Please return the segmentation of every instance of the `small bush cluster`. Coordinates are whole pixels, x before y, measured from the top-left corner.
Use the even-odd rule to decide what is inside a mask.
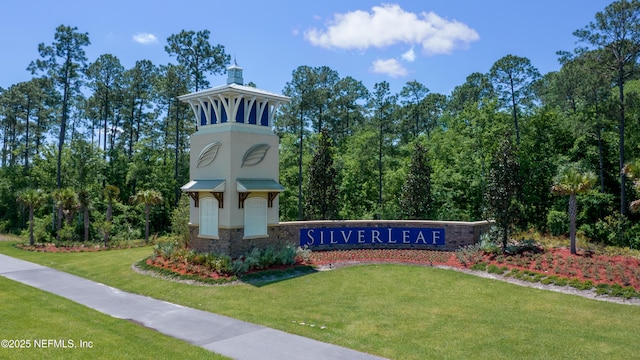
[[[514,255],[527,253],[532,254],[542,253],[543,249],[532,239],[524,239],[514,243],[510,243],[504,250],[504,254]]]
[[[472,266],[481,262],[484,256],[484,252],[481,250],[481,246],[478,244],[474,244],[476,245],[471,245],[462,247],[455,252],[456,257],[459,262],[465,267]]]
[[[246,254],[234,260],[229,256],[212,252],[204,253],[182,247],[175,242],[165,242],[155,245],[154,254],[149,261],[156,266],[174,268],[190,274],[195,274],[205,277],[224,277],[241,276],[249,272],[281,266],[292,266],[296,264],[302,251],[289,245],[279,247],[271,246],[264,248],[254,248]]]
[[[621,297],[627,299],[634,297],[639,299],[640,295],[640,292],[636,291],[633,287],[629,286],[622,286],[619,284],[607,285],[609,284],[598,284],[596,287],[596,293],[599,295],[605,295],[615,297]]]
[[[241,275],[256,270],[263,270],[271,267],[280,266],[292,266],[297,262],[298,256],[298,249],[290,245],[280,247],[272,246],[268,246],[264,248],[253,248],[250,252],[243,256],[234,260],[232,263],[232,270],[235,275]]]

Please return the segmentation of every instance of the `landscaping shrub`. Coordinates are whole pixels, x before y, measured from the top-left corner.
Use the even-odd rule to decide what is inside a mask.
[[[567,212],[554,210],[550,210],[547,216],[547,227],[552,235],[555,236],[566,235],[569,229],[569,217]]]
[[[51,215],[40,218],[34,218],[34,241],[37,243],[51,243],[54,239],[52,231],[53,228],[52,223],[52,219]],[[21,235],[28,239],[28,227]]]
[[[471,266],[471,270],[485,271],[487,268],[487,264],[483,262],[478,263],[474,264]]]
[[[488,254],[497,255],[502,253],[502,248],[494,238],[492,238],[490,234],[486,233],[480,237],[480,248],[484,253]]]
[[[173,211],[171,215],[171,232],[176,238],[180,246],[187,248],[189,247],[190,238],[189,219],[189,198],[186,194],[182,194],[179,201],[178,205]]]
[[[491,264],[490,264],[487,269],[488,274],[489,273],[493,273],[501,275],[505,273],[509,269],[506,267],[498,267],[497,265]]]
[[[481,249],[479,243],[474,245],[470,245],[462,247],[455,252],[456,257],[461,264],[466,267],[471,266],[475,264],[480,262],[483,258],[483,253]]]
[[[295,247],[289,245],[280,247],[270,246],[263,248],[254,248],[244,255],[234,259],[226,255],[218,254],[212,252],[208,253],[200,253],[194,250],[187,249],[181,246],[175,241],[168,242],[159,242],[154,248],[154,263],[157,258],[163,259],[162,264],[166,262],[172,266],[176,266],[180,265],[190,273],[199,273],[205,275],[212,273],[216,273],[223,276],[234,275],[239,276],[254,270],[261,270],[276,266],[291,266],[297,263],[298,251]]]
[[[513,255],[517,255],[527,253],[542,253],[543,249],[532,239],[527,239],[511,244],[509,244],[505,250],[505,253]]]

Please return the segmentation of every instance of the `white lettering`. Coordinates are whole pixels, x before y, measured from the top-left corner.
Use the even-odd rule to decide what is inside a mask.
[[[382,241],[379,237],[380,235],[380,231],[378,230],[372,230],[372,243],[379,242],[377,243],[382,243]]]
[[[330,232],[330,244],[337,244],[337,240],[334,241],[334,232],[332,229]]]
[[[422,228],[400,228],[386,227],[386,234],[383,234],[384,230],[376,227],[365,227],[361,228],[322,228],[300,229],[300,242],[301,246],[315,246],[353,244],[398,244],[441,245],[445,241],[444,236],[445,234],[443,229]]]
[[[402,243],[408,244],[410,243],[409,234],[409,230],[404,230],[402,231],[403,237]]]
[[[388,228],[388,243],[390,243],[395,244],[396,242],[397,241],[392,238],[392,228]]]
[[[307,234],[308,240],[306,244],[307,245],[312,245],[314,244],[314,240],[313,235],[314,229],[309,229],[308,231],[307,229]]]

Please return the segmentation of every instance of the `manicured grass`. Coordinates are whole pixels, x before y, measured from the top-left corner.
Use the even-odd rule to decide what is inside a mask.
[[[61,254],[31,253],[11,247],[7,242],[0,242],[1,253],[49,266],[129,291],[237,318],[305,336],[394,359],[450,358],[455,359],[570,358],[591,359],[614,358],[634,358],[637,354],[635,343],[640,332],[640,307],[606,303],[573,296],[533,289],[441,269],[393,264],[357,266],[312,274],[264,285],[198,286],[176,283],[135,273],[131,269],[131,264],[151,254],[151,248],[143,248],[92,253]]]
[[[13,281],[0,276],[0,339],[12,340],[12,344],[23,348],[10,348],[0,347],[0,359],[7,359],[184,359],[200,359],[204,358],[225,359],[221,356],[179,340],[161,334],[124,320],[116,319],[55,295]],[[59,341],[56,344],[47,340]],[[13,340],[19,340],[17,345]]]

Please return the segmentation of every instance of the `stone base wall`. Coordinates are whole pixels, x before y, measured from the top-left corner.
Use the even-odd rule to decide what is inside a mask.
[[[298,246],[300,242],[300,230],[311,228],[359,228],[368,227],[385,229],[394,227],[413,228],[445,228],[445,245],[407,244],[369,244],[365,247],[354,245],[327,245],[314,247],[310,249],[321,250],[356,248],[397,248],[454,251],[461,247],[475,244],[479,241],[482,234],[489,231],[491,223],[487,221],[471,222],[437,221],[403,220],[348,220],[338,221],[312,221],[284,222],[268,226],[268,237],[258,237],[244,238],[244,229],[240,228],[234,229],[219,229],[219,239],[202,238],[198,236],[199,226],[190,225],[191,237],[190,247],[199,251],[227,254],[233,257],[240,256],[255,247],[264,247],[268,245],[289,245]]]

